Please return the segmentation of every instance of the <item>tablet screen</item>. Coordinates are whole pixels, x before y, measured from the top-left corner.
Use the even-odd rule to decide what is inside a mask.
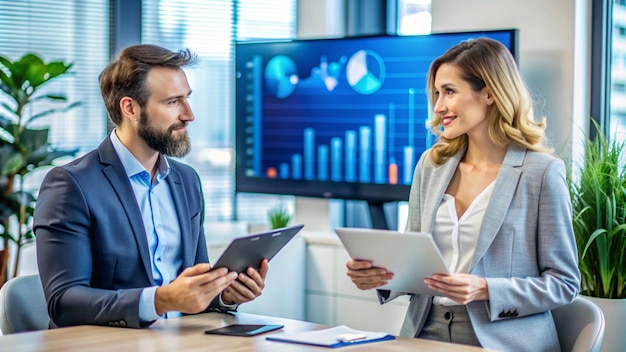
[[[248,267],[252,267],[258,269],[263,259],[271,260],[305,225],[295,225],[289,227],[281,228],[234,239],[229,245],[217,261],[212,266],[212,268],[226,267],[231,271],[235,271],[239,273],[245,272]]]
[[[378,288],[402,292],[442,296],[442,293],[430,289],[423,279],[436,273],[448,274],[449,270],[442,256],[431,235],[426,233],[410,232],[403,233],[389,230],[353,228],[336,228],[335,230],[343,245],[351,258],[372,261],[373,266],[384,268],[394,273],[394,277],[390,280],[388,284]]]

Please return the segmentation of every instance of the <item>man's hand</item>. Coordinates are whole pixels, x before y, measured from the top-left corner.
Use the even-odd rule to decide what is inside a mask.
[[[346,264],[347,270],[348,268],[347,274],[358,288],[362,290],[366,290],[375,288],[386,285],[393,277],[393,273],[389,273],[385,268],[372,267],[372,263],[369,261],[360,261],[351,259]]]
[[[458,273],[449,275],[434,274],[433,276],[424,280],[425,283],[428,284],[429,288],[442,293],[448,298],[460,304],[464,305],[477,300],[488,300],[489,296],[488,287],[486,279],[475,276],[476,275]]]
[[[222,292],[222,301],[226,304],[239,304],[254,300],[256,298],[261,295],[265,285],[265,279],[269,268],[267,259],[264,259],[261,263],[261,265],[258,272],[251,267],[247,268],[247,275],[243,273],[239,273],[238,280],[234,281],[231,285]]]
[[[189,268],[185,269],[175,280],[168,284],[157,288],[155,296],[155,307],[157,314],[162,315],[167,312],[172,311],[179,311],[183,313],[198,313],[206,309],[212,301],[220,292],[228,287],[237,277],[237,273],[233,272],[228,272],[227,268],[219,268],[213,271],[209,271],[211,267],[208,263],[201,263]]]

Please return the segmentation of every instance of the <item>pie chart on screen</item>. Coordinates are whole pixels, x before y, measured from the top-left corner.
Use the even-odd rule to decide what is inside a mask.
[[[265,68],[264,75],[265,86],[269,93],[273,96],[280,99],[285,98],[292,94],[296,87],[299,81],[297,69],[295,62],[290,58],[284,55],[280,55],[274,57],[270,60]]]
[[[346,74],[349,85],[357,92],[366,95],[376,92],[383,84],[385,77],[385,68],[383,60],[378,53],[370,50],[360,50],[351,56],[346,67]]]

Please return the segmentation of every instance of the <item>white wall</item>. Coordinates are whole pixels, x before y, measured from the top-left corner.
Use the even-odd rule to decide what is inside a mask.
[[[298,0],[297,5],[297,37],[300,39],[306,39],[334,37],[339,37],[344,36],[346,27],[343,21],[345,17],[345,10],[344,1],[338,0]]]

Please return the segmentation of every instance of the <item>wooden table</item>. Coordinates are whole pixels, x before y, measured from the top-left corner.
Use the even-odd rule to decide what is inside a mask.
[[[266,351],[270,352],[293,351],[337,351],[336,349],[270,341],[264,338],[269,335],[320,329],[326,326],[302,321],[241,313],[232,314],[208,313],[179,318],[159,320],[149,328],[137,329],[94,326],[81,326],[0,336],[0,351],[22,352],[27,351],[74,351],[89,352],[104,351],[123,352],[164,351],[168,352],[187,351]],[[378,342],[340,348],[339,351],[458,351],[462,352],[485,351],[479,348],[426,340],[399,337],[395,340]],[[236,337],[203,334],[205,330],[219,327],[233,323],[250,324],[284,324],[284,329],[252,337]]]

